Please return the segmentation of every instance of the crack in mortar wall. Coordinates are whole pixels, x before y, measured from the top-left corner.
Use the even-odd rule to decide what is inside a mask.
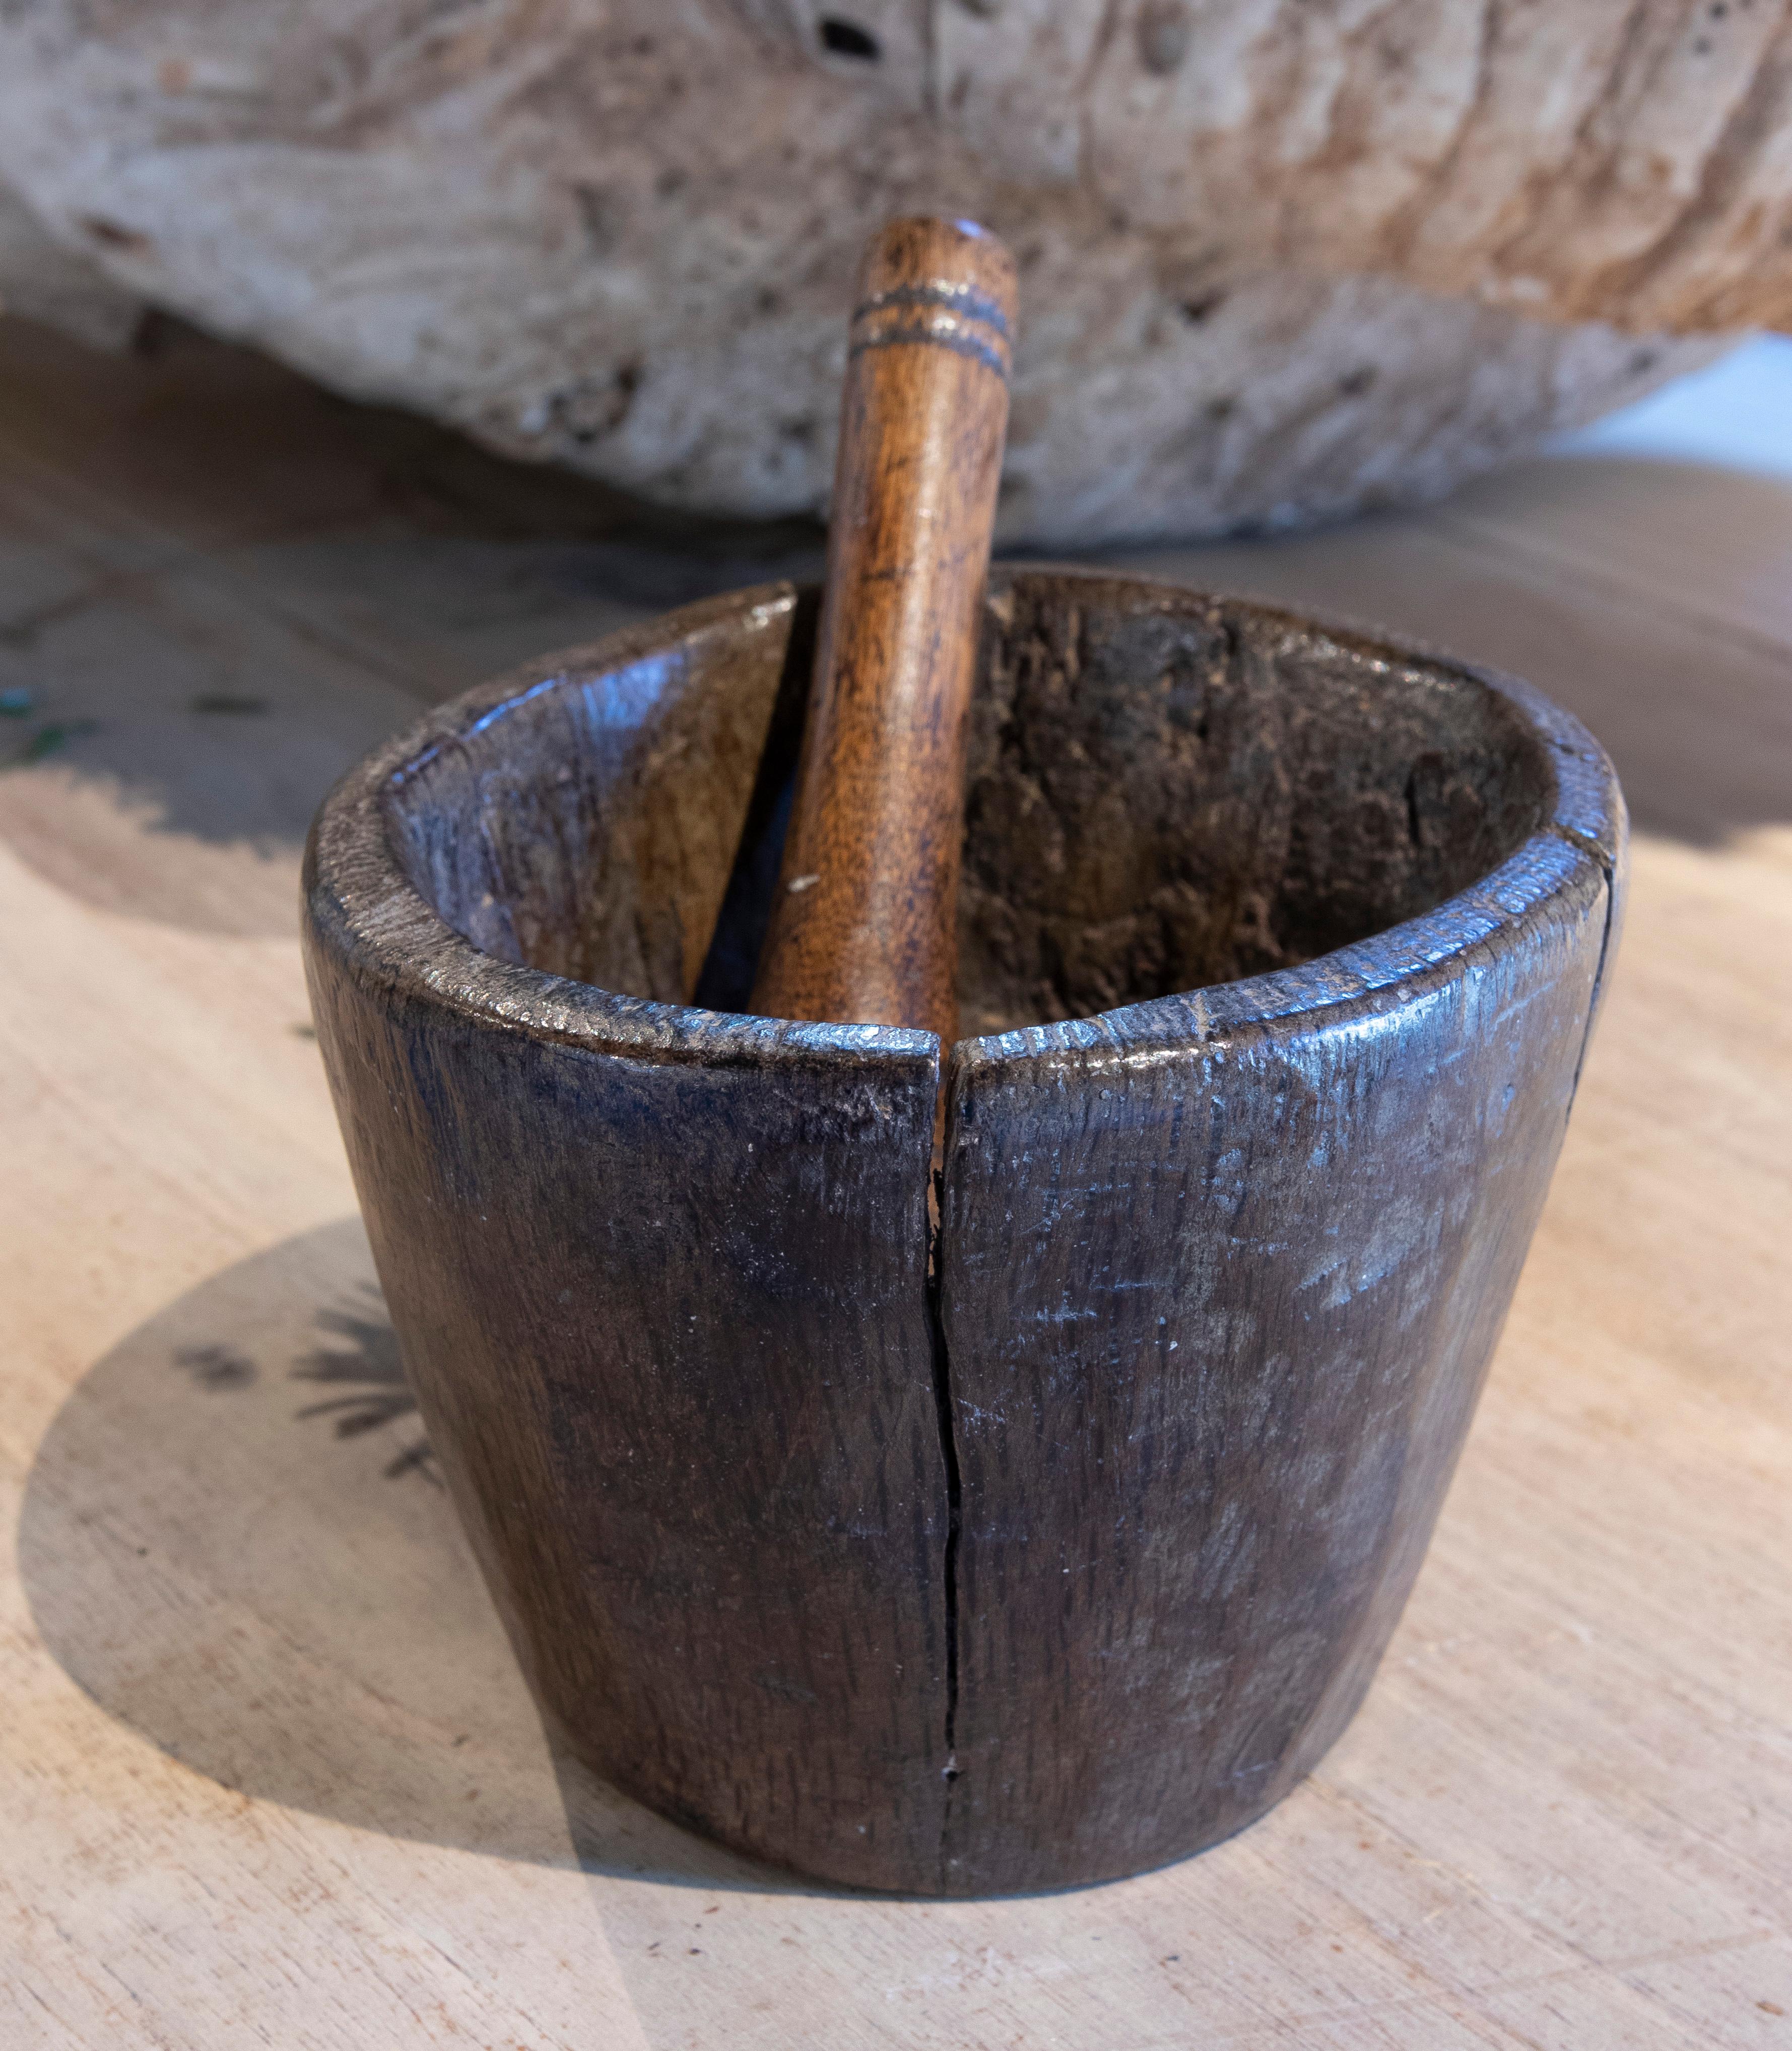
[[[1577,1100],[1582,1074],[1602,1006],[1616,920],[1619,909],[1618,859],[1609,858],[1594,841],[1557,821],[1552,823],[1551,830],[1586,855],[1599,867],[1604,881],[1604,916],[1599,952],[1589,999],[1587,1017],[1569,1093],[1568,1116]]]

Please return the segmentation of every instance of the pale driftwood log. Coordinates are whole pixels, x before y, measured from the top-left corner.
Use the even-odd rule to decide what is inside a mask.
[[[744,1018],[693,959],[720,919],[763,932],[768,906],[727,885],[771,872],[753,793],[790,775],[776,705],[805,682],[811,657],[788,586],[722,598],[455,700],[346,776],[321,811],[307,859],[306,940],[318,1030],[385,1291],[431,1441],[551,1724],[598,1772],[727,1844],[827,1880],[952,1897],[1104,1880],[1189,1854],[1243,1827],[1311,1770],[1358,1706],[1416,1574],[1560,1150],[1616,917],[1624,815],[1608,762],[1582,729],[1521,686],[1263,608],[1126,578],[1006,572],[988,600],[979,740],[971,760],[960,1003],[996,1032],[951,1049],[939,1226],[926,1205],[940,1043],[902,1027]],[[781,736],[752,774],[735,736]]]
[[[1788,317],[1787,27],[1782,6],[1564,0],[1544,23],[1491,0],[1352,10],[1177,0],[1017,0],[993,8],[952,0],[579,0],[547,10],[516,0],[427,18],[369,5],[283,10],[226,0],[197,21],[165,0],[134,0],[97,19],[67,0],[35,0],[0,24],[0,179],[119,286],[264,346],[346,392],[417,406],[505,448],[560,461],[667,503],[713,511],[775,514],[818,507],[832,474],[840,322],[857,249],[890,214],[943,210],[987,220],[1021,254],[1034,321],[1018,364],[1003,533],[1056,543],[1293,522],[1444,488],[1488,463],[1640,392],[1700,354],[1661,332],[1726,331]]]

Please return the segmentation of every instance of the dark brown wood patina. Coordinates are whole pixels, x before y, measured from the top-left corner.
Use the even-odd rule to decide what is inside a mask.
[[[1029,572],[994,580],[971,729],[958,997],[980,1036],[952,1047],[938,1244],[926,1201],[939,1046],[931,1033],[740,1016],[773,890],[809,666],[814,600],[776,587],[696,607],[455,701],[343,780],[320,815],[306,865],[306,948],[321,1040],[405,1363],[458,1502],[545,1710],[591,1764],[656,1807],[759,1854],[838,1881],[953,1895],[1096,1879],[1185,1854],[1244,1825],[1308,1771],[1358,1702],[1416,1572],[1555,1161],[1615,927],[1624,825],[1610,765],[1585,732],[1521,685],[1384,639],[1130,579]]]

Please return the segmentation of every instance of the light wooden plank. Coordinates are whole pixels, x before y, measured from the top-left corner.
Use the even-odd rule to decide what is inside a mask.
[[[302,453],[192,455],[131,412],[153,365],[61,369],[0,347],[0,625],[72,601],[0,650],[55,713],[64,698],[101,730],[0,781],[0,1324],[8,1369],[0,1400],[0,2041],[25,2046],[729,2046],[1427,2047],[1769,2046],[1792,2030],[1792,1338],[1783,1310],[1792,1182],[1792,776],[1784,773],[1792,674],[1792,492],[1574,459],[1499,479],[1444,510],[1255,548],[1156,553],[1158,568],[1376,617],[1526,670],[1613,741],[1640,815],[1629,933],[1544,1221],[1431,1560],[1368,1703],[1318,1776],[1257,1827],[1196,1862],[1100,1890],[1020,1901],[929,1904],[830,1896],[705,1847],[552,1758],[402,1403],[305,1011],[291,925],[299,826],[324,779],[453,666],[493,666],[563,635],[564,591],[552,580],[501,619],[502,593],[541,537],[453,549],[373,504],[388,452],[345,429],[287,529]],[[261,690],[274,709],[213,729],[193,696]],[[206,825],[209,785],[235,778],[240,830]],[[237,366],[239,421],[287,400]],[[51,398],[78,389],[93,425],[42,420]]]

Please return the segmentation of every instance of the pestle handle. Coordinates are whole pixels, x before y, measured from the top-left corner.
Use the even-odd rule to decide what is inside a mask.
[[[1017,296],[1013,262],[998,239],[969,222],[916,217],[889,223],[866,249],[855,294],[815,670],[783,865],[752,1004],[759,1015],[927,1028],[949,1043],[956,1035],[956,927],[968,716],[1007,420],[1009,370]]]

